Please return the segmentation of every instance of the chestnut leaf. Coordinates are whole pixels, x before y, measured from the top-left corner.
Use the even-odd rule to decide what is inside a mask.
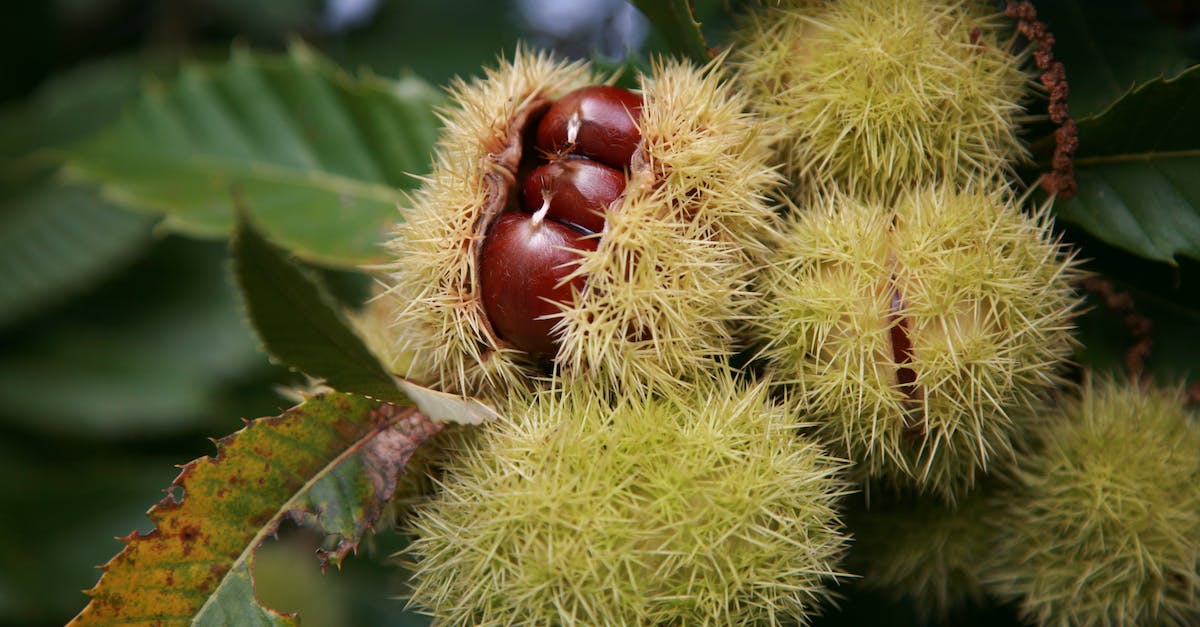
[[[1118,0],[1057,0],[1035,2],[1039,19],[1047,23],[1055,38],[1054,57],[1065,65],[1070,88],[1069,102],[1072,115],[1077,119],[1100,113],[1136,85],[1164,76],[1173,76],[1186,68],[1188,57],[1176,30],[1155,17],[1147,3]]]
[[[1056,201],[1055,208],[1059,219],[1076,224],[1100,240],[1146,258],[1171,263],[1180,255],[1200,260],[1200,160],[1200,83],[1200,66],[1195,66],[1174,79],[1159,79],[1138,86],[1101,113],[1078,121],[1079,148],[1074,158],[1079,192],[1074,199]]]
[[[10,425],[55,437],[64,433],[113,442],[133,437],[160,437],[191,432],[214,417],[229,398],[230,386],[269,376],[252,332],[248,329],[226,267],[228,253],[219,243],[172,238],[151,247],[147,255],[116,277],[53,310],[18,323],[0,341],[0,401]],[[84,230],[103,240],[111,227],[80,204],[65,204],[61,210],[44,204],[39,220],[54,217],[67,220],[63,228]],[[48,240],[33,240],[29,243],[45,242],[46,252],[66,255]],[[24,281],[35,269],[26,264],[26,271],[6,275]],[[135,220],[146,216],[121,211]]]
[[[338,393],[315,396],[278,416],[249,421],[245,428],[216,442],[218,454],[185,464],[164,498],[147,512],[155,528],[145,535],[135,531],[122,540],[127,546],[105,565],[99,583],[87,592],[92,600],[69,625],[187,624],[198,625],[298,625],[296,619],[263,606],[255,598],[250,575],[256,552],[286,518],[330,534],[332,548],[320,557],[336,564],[357,546],[364,533],[373,528],[396,489],[398,478],[414,451],[442,428],[414,409]]]
[[[114,206],[100,198],[92,191],[77,187],[55,184],[49,177],[41,176],[0,192],[0,273],[6,279],[0,283],[0,328],[30,315],[89,287],[124,266],[147,248],[152,241],[152,220],[147,216],[130,212]]]
[[[391,375],[344,319],[323,287],[263,238],[249,222],[245,211],[239,211],[237,227],[231,241],[234,271],[249,318],[269,354],[284,364],[321,380],[337,390],[392,402],[415,405],[434,421],[476,424],[497,418],[494,409],[477,400],[431,389]]]
[[[439,128],[433,108],[441,98],[428,84],[412,76],[393,82],[369,75],[352,76],[299,44],[286,56],[259,55],[238,48],[227,62],[218,66],[188,65],[170,84],[154,84],[121,120],[93,137],[69,147],[68,175],[99,184],[107,197],[129,206],[165,214],[164,227],[199,236],[223,236],[233,227],[230,193],[235,191],[248,199],[259,222],[271,238],[306,260],[334,267],[351,267],[383,260],[382,242],[398,217],[396,206],[417,181],[410,175],[428,170],[430,150]]]
[[[698,63],[707,63],[711,57],[703,34],[700,28],[701,24],[696,21],[692,3],[688,0],[633,0],[633,4],[644,14],[675,50],[688,56]]]
[[[140,79],[148,73],[166,69],[164,61],[122,56],[85,64],[50,78],[26,101],[0,109],[0,275],[7,279],[0,283],[0,328],[44,310],[112,275],[150,247],[153,217],[119,208],[100,198],[94,191],[63,184],[54,177],[60,157],[54,150],[79,140],[113,122],[125,106],[138,96]]]
[[[234,273],[251,323],[261,339],[267,352],[283,364],[320,379],[339,391],[358,394],[386,401],[409,403],[409,398],[398,388],[394,379],[353,330],[333,304],[333,300],[321,286],[262,237],[249,222],[244,211],[239,211],[239,218],[231,243]]]

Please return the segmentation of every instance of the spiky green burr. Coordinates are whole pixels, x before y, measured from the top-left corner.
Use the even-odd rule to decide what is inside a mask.
[[[911,495],[871,494],[869,508],[864,506],[846,516],[855,540],[846,561],[847,569],[862,577],[857,584],[877,591],[894,600],[911,604],[921,621],[949,624],[971,606],[981,604],[985,595],[983,582],[987,572],[985,566],[992,554],[999,526],[1003,524],[991,490],[978,488],[952,507],[941,500]]]
[[[635,155],[630,182],[619,206],[609,213],[606,229],[595,251],[584,252],[577,272],[587,277],[587,288],[573,307],[563,309],[561,346],[557,359],[570,377],[583,374],[630,394],[670,387],[680,381],[704,386],[719,363],[737,349],[732,327],[743,318],[754,297],[748,288],[752,273],[767,253],[765,242],[777,237],[773,206],[765,196],[780,180],[770,161],[771,151],[757,118],[747,113],[748,103],[729,83],[719,58],[702,70],[677,60],[658,63],[641,80],[644,103],[639,126],[644,141]]]
[[[383,300],[393,309],[390,353],[409,360],[403,374],[420,377],[443,389],[499,398],[533,386],[551,372],[565,378],[591,378],[635,394],[707,379],[709,371],[738,349],[731,327],[744,317],[752,296],[746,287],[774,232],[774,213],[766,194],[780,181],[768,142],[744,97],[731,87],[719,59],[703,69],[677,61],[658,62],[640,79],[643,104],[638,125],[642,140],[629,165],[628,185],[606,213],[607,225],[595,238],[596,251],[583,251],[576,272],[584,276],[584,288],[556,316],[559,348],[550,366],[508,345],[493,330],[479,295],[479,254],[490,220],[515,204],[512,189],[520,168],[524,130],[546,105],[578,86],[601,82],[589,68],[521,50],[476,82],[455,82],[443,118],[446,126],[436,150],[432,171],[414,193],[390,244],[397,258],[389,268]]]
[[[792,219],[772,266],[760,277],[761,309],[757,322],[767,357],[779,379],[794,382],[806,407],[835,449],[856,462],[860,474],[939,494],[952,501],[968,491],[979,474],[1010,462],[1021,435],[1021,421],[1059,380],[1057,373],[1073,347],[1071,318],[1079,300],[1069,282],[1076,273],[1067,252],[1055,241],[1046,212],[1025,216],[1001,185],[982,181],[962,189],[936,184],[903,194],[894,205],[865,202],[838,192],[818,196]]]
[[[1186,410],[1181,388],[1153,388],[1111,379],[1085,379],[1079,397],[1068,399],[1041,419],[1034,432],[1036,445],[1020,459],[1017,487],[1006,500],[1013,522],[1005,533],[994,578],[995,590],[1018,601],[1023,617],[1039,625],[1200,625],[1200,427],[1193,412]]]
[[[805,622],[829,596],[826,585],[838,576],[837,563],[845,544],[834,502],[847,488],[838,475],[843,465],[797,431],[793,412],[768,400],[766,385],[743,386],[720,374],[685,397],[649,399],[600,392],[579,383],[537,394],[524,410],[512,409],[506,422],[487,425],[449,459],[441,494],[417,512],[413,604],[454,625],[778,624],[790,621]]]
[[[1016,131],[1029,78],[1022,69],[1023,56],[1013,52],[1014,42],[1006,20],[991,3],[968,1],[902,0],[845,0],[834,2],[787,0],[769,3],[748,15],[735,35],[735,58],[741,78],[757,109],[776,124],[780,158],[798,185],[835,184],[860,196],[890,200],[903,188],[934,180],[963,182],[984,173],[1008,167],[1025,153]]]
[[[436,146],[431,171],[411,197],[389,245],[397,258],[385,279],[389,289],[378,298],[392,311],[388,333],[392,346],[388,353],[406,357],[401,374],[428,380],[441,389],[476,394],[509,386],[529,385],[530,362],[520,352],[500,349],[478,295],[478,256],[486,234],[482,229],[490,218],[508,204],[521,149],[521,130],[535,110],[554,98],[598,80],[585,64],[569,63],[522,49],[474,81],[457,80],[450,86],[449,105],[440,114],[445,127]]]

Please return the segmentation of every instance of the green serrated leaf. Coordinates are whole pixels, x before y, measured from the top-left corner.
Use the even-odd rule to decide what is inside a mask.
[[[324,288],[262,238],[245,219],[240,219],[232,241],[235,272],[249,317],[267,351],[282,363],[323,381],[334,389],[387,401],[415,405],[433,421],[478,424],[499,417],[495,410],[475,399],[430,389],[391,375],[338,311]]]
[[[0,195],[0,277],[0,328],[76,293],[123,266],[146,248],[152,240],[151,229],[153,221],[150,217],[114,207],[89,190],[56,184],[53,180],[42,178]]]
[[[111,129],[70,149],[69,172],[100,184],[108,196],[135,207],[166,213],[165,226],[190,234],[215,237],[229,233],[234,224],[230,193],[242,194],[252,206],[257,221],[271,238],[306,260],[334,266],[351,266],[383,260],[382,240],[398,217],[396,206],[415,181],[410,174],[424,172],[438,125],[432,110],[438,95],[415,77],[396,83],[369,76],[355,78],[344,73],[303,47],[295,47],[288,57],[261,56],[237,50],[228,63],[217,67],[189,66],[171,84],[150,89],[133,110]]]
[[[45,158],[30,159],[32,153],[51,147],[63,146],[96,132],[116,119],[125,105],[137,96],[141,82],[147,74],[166,69],[168,63],[163,59],[123,56],[105,59],[85,64],[53,77],[24,102],[0,111],[0,163],[5,164],[3,179],[44,167]]]
[[[1061,219],[1078,225],[1102,241],[1150,259],[1172,262],[1178,254],[1200,259],[1200,149],[1200,69],[1197,65],[1174,79],[1153,81],[1136,88],[1100,115],[1079,121],[1078,129],[1080,142],[1075,163],[1079,193],[1073,200],[1056,202],[1055,209]]]
[[[393,402],[408,402],[408,398],[397,386],[392,376],[371,352],[333,305],[332,300],[321,287],[265,240],[243,219],[239,223],[232,240],[234,269],[248,315],[267,351],[282,363],[315,377],[323,379],[335,389]]]
[[[117,117],[123,104],[136,95],[141,75],[163,64],[135,57],[118,57],[80,66],[50,80],[24,102],[0,111],[0,278],[0,328],[65,299],[106,277],[145,250],[151,241],[151,218],[112,206],[91,191],[63,184],[53,178],[54,160],[45,150],[68,143],[97,130]]]
[[[135,532],[125,539],[126,547],[106,565],[99,583],[88,592],[92,600],[71,623],[75,626],[147,624],[176,625],[294,625],[295,619],[262,606],[254,597],[251,578],[253,555],[286,517],[314,525],[339,540],[330,557],[339,560],[356,546],[363,534],[375,524],[412,452],[441,428],[413,410],[339,393],[313,397],[277,417],[258,419],[237,433],[217,442],[218,454],[186,464],[166,497],[147,513],[156,528],[146,535]]]
[[[633,2],[667,40],[675,50],[690,57],[695,61],[702,64],[707,63],[711,58],[706,42],[689,0],[633,0]]]
[[[1064,63],[1070,86],[1069,104],[1076,119],[1099,113],[1138,84],[1165,76],[1172,76],[1187,67],[1188,60],[1177,32],[1155,19],[1144,3],[1131,0],[1051,0],[1035,2],[1039,19],[1047,23],[1055,36],[1054,58]]]

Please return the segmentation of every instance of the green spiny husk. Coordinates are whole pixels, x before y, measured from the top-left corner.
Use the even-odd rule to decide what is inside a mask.
[[[828,457],[816,443],[797,433],[793,411],[768,399],[766,385],[742,386],[723,374],[686,396],[667,398],[618,397],[577,382],[559,390],[539,392],[522,412],[513,407],[507,422],[489,424],[460,446],[450,460],[440,495],[417,513],[412,553],[416,559],[412,603],[451,625],[775,624],[789,620],[805,623],[830,596],[826,586],[840,575],[837,564],[846,543],[834,505],[847,488],[839,476],[844,462]]]
[[[1007,20],[989,3],[971,1],[903,0],[846,0],[835,2],[790,0],[768,3],[746,16],[736,33],[734,58],[742,82],[762,117],[774,122],[780,161],[799,187],[835,185],[860,197],[889,201],[902,191],[937,179],[962,184],[983,174],[1009,168],[1026,153],[1016,133],[1030,79],[1023,70],[1024,54],[1012,52],[1016,44]]]
[[[861,477],[881,477],[899,486],[914,486],[952,501],[969,491],[979,474],[1010,464],[1026,418],[1060,379],[1058,373],[1073,347],[1072,318],[1080,300],[1069,283],[1077,273],[1068,253],[1055,241],[1045,209],[1030,217],[1022,214],[1002,184],[986,178],[962,189],[935,184],[902,195],[894,205],[864,202],[836,191],[815,195],[811,205],[793,217],[772,266],[760,277],[761,309],[757,322],[767,358],[777,379],[794,382],[806,407],[837,451],[856,462]],[[897,362],[893,330],[902,323],[912,345],[906,363]],[[900,367],[907,367],[916,377],[910,389],[899,383]]]
[[[1042,416],[1033,433],[1033,447],[1020,456],[1016,487],[1005,498],[1009,521],[997,551],[991,585],[1000,595],[1018,601],[1024,618],[1039,625],[1200,625],[1200,427],[1193,412],[1186,410],[1182,387],[1144,387],[1133,383],[1087,377],[1079,392]]]
[[[747,284],[774,233],[774,214],[765,194],[779,181],[767,139],[742,96],[729,87],[719,58],[704,69],[673,61],[656,62],[649,74],[641,77],[642,110],[639,125],[642,141],[630,164],[629,184],[609,212],[595,252],[584,251],[575,272],[586,276],[586,287],[562,311],[557,328],[561,345],[552,365],[555,376],[602,380],[612,387],[639,394],[706,379],[737,347],[730,327],[744,316],[751,297]],[[393,354],[405,356],[410,368],[403,373],[433,382],[438,388],[500,398],[536,386],[550,370],[496,337],[479,297],[477,257],[491,219],[515,203],[511,194],[522,150],[523,129],[544,105],[580,85],[600,82],[589,68],[521,50],[481,80],[454,84],[432,170],[412,199],[390,245],[396,254],[383,297],[392,309]]]

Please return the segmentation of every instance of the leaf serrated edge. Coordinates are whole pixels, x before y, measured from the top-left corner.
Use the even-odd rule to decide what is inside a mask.
[[[247,544],[246,548],[229,567],[221,581],[195,614],[200,616],[218,596],[215,592],[224,584],[226,577],[245,561],[252,560],[258,549],[267,537],[275,534],[285,517],[292,517],[299,499],[310,492],[314,484],[324,478],[329,469],[336,468],[351,455],[357,453],[384,432],[406,421],[413,421],[405,435],[417,435],[408,456],[430,437],[441,431],[442,427],[430,421],[414,407],[400,407],[394,404],[382,402],[367,413],[368,420],[375,423],[374,431],[356,441],[328,462],[319,473],[315,473],[286,501],[280,506],[278,511]],[[217,444],[217,456],[211,458],[214,464],[219,461],[221,453],[241,434],[265,421],[275,424],[288,419],[286,414],[252,420],[242,429],[220,439]],[[343,537],[335,553],[319,555],[323,568],[332,556],[337,564],[351,551],[357,547],[358,541],[346,545]],[[181,487],[180,483],[189,468],[207,459],[201,458],[188,463],[170,488]],[[397,482],[395,476],[390,480],[389,500],[394,492]],[[263,604],[265,610],[278,614],[283,614]],[[384,412],[385,409],[401,409],[397,413]],[[177,507],[182,506],[183,500],[179,500]]]
[[[193,72],[204,81],[211,81],[216,73],[234,63],[248,63],[267,71],[312,70],[332,85],[354,93],[399,98],[405,89],[426,99],[432,108],[440,102],[435,90],[426,85],[420,90],[413,89],[416,77],[410,76],[403,82],[388,80],[369,72],[351,73],[325,58],[304,42],[293,39],[286,54],[256,54],[246,46],[234,45],[224,63],[196,62],[181,65],[169,80],[154,78],[143,83],[139,97],[127,105],[118,120],[126,120],[140,100],[164,97],[181,77]],[[125,191],[118,184],[108,183],[93,169],[70,157],[69,149],[54,149],[52,154],[65,162],[59,174],[65,182],[95,187],[102,199],[140,212],[161,217],[158,228],[203,238],[218,239],[229,235],[235,222],[231,219],[226,227],[175,217],[179,207],[152,203]],[[255,163],[247,169],[254,175],[273,182],[349,194],[375,202],[399,205],[406,197],[405,190],[380,183],[367,182],[323,171],[294,172],[290,169]],[[332,268],[357,269],[364,264],[382,263],[386,256],[385,248],[379,245],[371,256],[349,259],[344,255],[332,255],[299,248],[294,252],[305,260]],[[224,162],[190,154],[184,163],[221,166]],[[111,125],[86,141],[91,141],[112,132]]]
[[[674,47],[690,57],[694,61],[701,64],[708,64],[712,58],[701,28],[701,23],[696,20],[694,8],[691,0],[630,0],[651,23]],[[666,16],[674,18],[673,23],[685,25],[696,33],[696,38],[688,37],[684,40],[677,40],[674,34],[683,34],[683,31],[663,28],[659,21],[654,20],[654,16]],[[661,10],[652,9],[657,5]],[[683,12],[679,12],[682,6]]]
[[[1136,96],[1147,89],[1157,86],[1166,86],[1184,79],[1190,79],[1190,75],[1194,73],[1200,73],[1200,63],[1183,69],[1173,76],[1168,77],[1165,72],[1161,73],[1156,77],[1130,86],[1123,94],[1100,111],[1087,115],[1079,120],[1080,124],[1097,121],[1129,98]]]
[[[299,498],[307,494],[314,484],[347,459],[349,455],[357,453],[381,434],[406,422],[404,432],[414,443],[405,457],[404,463],[426,441],[445,428],[439,423],[433,422],[416,408],[378,402],[365,416],[375,427],[331,459],[288,498],[247,542],[244,550],[224,568],[220,578],[194,616],[200,616],[212,604],[231,573],[248,560],[252,560],[255,553],[268,536],[275,534],[285,517],[291,516]],[[152,539],[159,535],[159,526],[164,512],[176,511],[183,508],[188,498],[186,482],[201,464],[214,464],[223,461],[229,448],[243,435],[256,428],[265,428],[296,418],[290,413],[308,404],[308,400],[278,415],[259,418],[254,420],[243,419],[244,427],[224,437],[211,439],[216,449],[215,455],[204,456],[178,466],[180,473],[164,491],[165,495],[145,513],[155,527],[146,533],[135,530],[126,536],[116,537],[126,546],[106,563],[97,567],[102,573],[99,581],[84,592],[93,599],[68,623],[68,627],[83,625],[84,617],[102,587],[111,567],[129,550],[133,543]],[[335,557],[338,561],[358,546],[356,541],[348,544],[339,544],[338,550],[322,558]],[[260,603],[262,609],[285,618],[290,617]],[[397,484],[397,477],[391,477],[389,499],[393,495]],[[334,393],[354,399],[356,395]],[[182,490],[182,497],[175,498]]]

